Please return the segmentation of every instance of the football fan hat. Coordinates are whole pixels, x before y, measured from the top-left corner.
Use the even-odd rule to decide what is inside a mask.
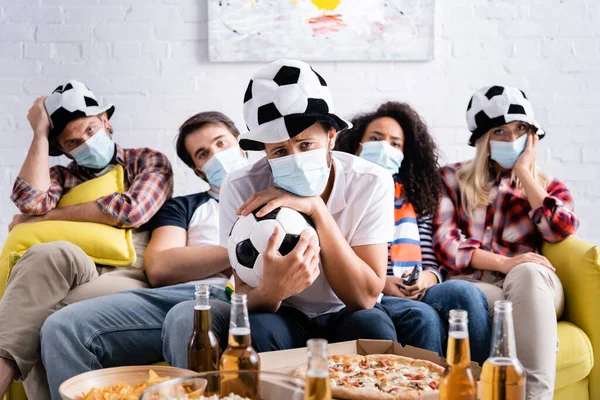
[[[312,125],[316,122],[322,122],[329,123],[338,131],[351,127],[351,123],[334,114],[332,96],[325,80],[305,62],[294,60],[278,60],[257,71],[250,81],[244,96],[243,114],[248,132],[241,134],[240,147],[245,150],[264,150],[264,143],[275,143],[284,141],[294,137]]]
[[[469,145],[475,146],[476,141],[491,129],[515,121],[522,121],[531,125],[534,131],[540,139],[545,136],[545,132],[534,118],[534,113],[531,105],[524,92],[515,87],[493,86],[489,86],[480,89],[474,93],[468,104],[466,115],[468,127],[472,134],[469,140]]]
[[[83,117],[96,116],[106,111],[109,120],[115,109],[114,105],[99,105],[95,96],[82,82],[75,80],[70,80],[66,84],[58,86],[45,101],[45,106],[50,118],[51,128],[49,133],[50,151],[50,156],[58,156],[63,154],[53,142],[62,132],[68,123],[76,119]]]

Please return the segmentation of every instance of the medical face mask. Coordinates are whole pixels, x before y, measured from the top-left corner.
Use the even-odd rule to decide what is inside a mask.
[[[204,173],[209,183],[215,187],[220,188],[224,179],[228,173],[244,167],[248,165],[248,161],[241,153],[239,146],[236,145],[215,154],[209,159],[201,169]]]
[[[494,141],[490,141],[490,158],[495,161],[504,168],[509,169],[513,168],[514,165],[521,154],[522,154],[526,147],[528,134],[524,134],[516,140],[512,142]]]
[[[106,167],[113,158],[115,150],[115,144],[111,137],[106,132],[104,128],[100,128],[93,136],[69,153],[69,154],[79,166],[94,169],[101,169]]]
[[[274,179],[274,183],[281,188],[297,195],[307,197],[320,195],[324,190],[328,180],[330,172],[330,167],[327,160],[327,148],[314,150],[290,155],[278,158],[268,160],[271,167]]]
[[[399,149],[395,148],[385,141],[382,140],[378,141],[373,141],[365,142],[361,144],[362,149],[359,156],[384,168],[392,174],[398,173],[404,158],[403,154]]]

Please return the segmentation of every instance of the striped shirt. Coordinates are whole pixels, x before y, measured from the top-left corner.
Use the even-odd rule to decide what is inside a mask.
[[[422,261],[423,269],[434,273],[438,279],[438,282],[442,283],[442,276],[440,272],[440,265],[432,246],[433,226],[433,216],[421,216],[417,218],[422,256]],[[388,246],[388,261],[387,276],[393,276],[392,265],[389,252],[389,243]]]
[[[442,283],[442,277],[440,271],[440,266],[432,246],[433,224],[433,218],[430,214],[426,216],[418,216],[416,222],[418,230],[419,241],[421,254],[422,263],[416,262],[414,264],[421,264],[424,270],[434,273],[438,279],[438,282]],[[393,241],[388,244],[388,261],[387,276],[394,276],[393,266],[399,264],[392,259],[391,245],[396,243],[411,242],[408,238],[412,229],[412,225],[409,229],[395,229],[395,236]],[[396,173],[394,180],[396,184],[395,199],[395,207],[406,204],[405,198],[401,190],[398,190],[399,177]],[[401,221],[397,220],[403,215],[395,215],[395,224],[398,225]],[[416,240],[416,231],[413,236]]]
[[[164,154],[148,148],[124,149],[116,145],[116,162],[124,167],[125,183],[125,192],[112,194],[95,200],[102,212],[112,217],[118,221],[118,226],[124,228],[138,228],[149,220],[171,196],[173,191],[173,176],[171,166],[167,158]],[[46,191],[39,190],[33,187],[24,179],[17,177],[10,198],[22,213],[33,215],[43,215],[56,207],[62,195],[74,187],[97,176],[94,171],[71,162],[67,167],[58,165],[50,168],[50,188]]]

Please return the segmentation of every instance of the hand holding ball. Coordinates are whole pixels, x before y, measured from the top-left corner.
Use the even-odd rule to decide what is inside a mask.
[[[305,215],[292,209],[282,207],[274,210],[268,214],[260,218],[255,215],[259,210],[255,210],[252,214],[238,218],[231,230],[228,243],[228,250],[231,265],[241,280],[253,287],[257,287],[263,277],[264,260],[263,256],[270,238],[276,226],[280,229],[277,246],[279,253],[284,256],[291,252],[298,242],[301,233],[307,229],[311,231],[311,235],[317,235],[312,221]]]

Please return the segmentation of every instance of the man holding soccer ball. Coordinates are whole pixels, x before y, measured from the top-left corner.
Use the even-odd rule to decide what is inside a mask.
[[[277,244],[283,232],[275,230],[264,253],[263,277],[256,287],[246,284],[236,274],[236,292],[247,294],[253,345],[259,352],[304,347],[308,338],[324,337],[331,342],[358,339],[397,339],[393,324],[376,302],[385,282],[387,259],[387,244],[393,236],[393,183],[389,173],[360,158],[344,153],[332,152],[336,132],[347,127],[348,123],[334,114],[330,92],[325,81],[307,63],[291,60],[279,60],[259,70],[251,80],[244,98],[244,118],[249,131],[241,135],[240,146],[245,150],[265,150],[267,155],[252,166],[232,172],[222,184],[220,195],[220,245],[227,248],[229,234],[238,217],[255,212],[258,219],[279,207],[287,207],[305,214],[314,222],[318,238],[304,231],[294,249],[283,257],[278,251]],[[183,303],[171,310],[170,316],[173,326],[165,329],[166,353],[186,351],[180,344],[189,336],[191,327],[189,316],[192,305]],[[165,354],[166,358],[182,364],[185,355]]]

